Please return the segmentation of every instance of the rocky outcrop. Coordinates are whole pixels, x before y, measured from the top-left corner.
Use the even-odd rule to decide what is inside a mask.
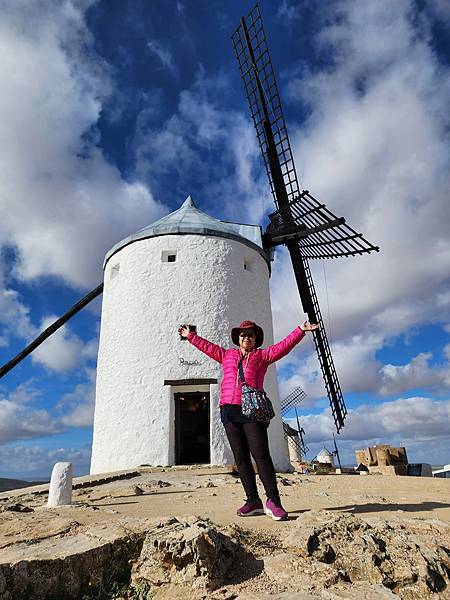
[[[20,521],[24,534],[16,543],[5,542],[0,551],[0,600],[67,599],[114,597],[108,590],[120,584],[125,585],[121,598],[153,598],[157,600],[194,600],[206,598],[226,600],[292,600],[386,600],[397,597],[405,600],[450,599],[450,524],[436,520],[411,519],[394,515],[388,520],[367,517],[363,519],[351,514],[324,510],[310,511],[272,531],[244,529],[235,525],[220,528],[209,521],[198,517],[180,518],[173,517],[156,520],[118,517],[113,511],[100,522],[82,525],[70,519],[71,507],[65,519],[46,510],[29,513],[4,511],[3,520]],[[30,538],[26,528],[31,520],[45,517],[38,537]]]
[[[236,551],[236,546],[235,542],[207,521],[194,517],[188,520],[168,519],[158,524],[147,532],[139,559],[133,566],[131,579],[133,588],[146,584],[153,588],[158,588],[175,584],[179,584],[190,589],[214,590],[221,585],[226,574],[233,561]]]
[[[283,578],[299,589],[318,590],[331,588],[335,585],[345,588],[347,584],[370,584],[384,590],[385,596],[397,595],[406,600],[433,597],[450,597],[450,528],[447,523],[418,520],[394,519],[389,523],[382,519],[364,520],[352,515],[334,513],[326,511],[310,511],[298,519],[282,543],[287,551],[265,561],[265,568],[269,575],[275,578]]]
[[[79,529],[75,526],[67,529],[63,536],[38,540],[32,545],[25,543],[9,548],[4,548],[0,553],[0,600],[50,600],[79,599],[90,595],[93,591],[107,589],[118,583],[128,583],[130,576],[130,559],[139,554],[145,534],[132,532],[123,527],[102,525]]]

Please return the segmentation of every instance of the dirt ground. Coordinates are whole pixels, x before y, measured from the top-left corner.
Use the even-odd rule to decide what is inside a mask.
[[[289,595],[290,580],[276,582],[270,574],[271,562],[278,560],[276,554],[282,550],[280,541],[296,528],[296,519],[307,520],[311,510],[324,509],[338,513],[348,513],[369,521],[376,516],[391,522],[393,527],[407,519],[413,519],[418,527],[426,519],[432,519],[436,528],[444,530],[450,522],[450,479],[403,477],[391,477],[379,475],[326,475],[278,474],[278,481],[282,501],[289,514],[289,522],[276,522],[265,515],[244,518],[236,516],[236,510],[243,502],[244,494],[239,479],[231,474],[230,469],[209,467],[184,469],[174,468],[141,469],[137,474],[125,474],[128,478],[105,483],[103,477],[82,478],[83,488],[74,489],[72,506],[47,509],[45,488],[38,494],[29,489],[0,494],[0,564],[47,559],[57,561],[73,553],[82,553],[100,541],[122,536],[124,531],[145,531],[157,520],[174,516],[179,520],[193,515],[211,521],[219,527],[236,524],[244,537],[241,541],[243,548],[255,553],[254,557],[243,552],[235,571],[213,595],[222,600],[234,598],[257,598],[320,597]],[[367,596],[370,585],[360,597],[357,593],[352,598],[384,598],[389,591],[380,585]],[[177,587],[170,598],[194,600],[190,591],[183,597]],[[347,598],[345,589],[343,595],[325,596],[335,598]]]
[[[74,491],[72,508],[45,509],[46,495],[24,494],[23,490],[14,498],[6,493],[0,495],[0,510],[3,503],[14,501],[33,508],[35,512],[25,513],[2,513],[0,520],[0,549],[23,538],[25,522],[28,536],[38,535],[48,518],[73,519],[82,524],[112,520],[125,516],[149,519],[172,516],[181,517],[194,515],[209,519],[220,526],[235,522],[242,527],[269,530],[289,527],[289,522],[276,522],[265,515],[245,518],[236,516],[236,509],[243,503],[244,495],[239,479],[230,474],[230,470],[225,468],[202,468],[185,470],[170,468],[154,470],[142,470],[139,477],[90,486]],[[291,520],[312,509],[323,509],[348,512],[363,518],[377,516],[387,519],[392,515],[423,519],[435,518],[450,523],[450,480],[434,478],[392,477],[377,475],[305,475],[295,473],[277,475],[281,498]],[[262,499],[264,490],[260,487]]]
[[[296,474],[278,476],[280,494],[285,508],[293,519],[306,510],[323,508],[329,510],[347,511],[353,514],[379,516],[388,519],[391,512],[403,511],[411,517],[424,518],[437,518],[450,523],[450,480],[431,478],[344,475],[308,476]],[[116,482],[111,485],[112,496],[101,497],[108,492],[108,485],[91,492],[81,489],[75,497],[99,506],[107,506],[122,514],[148,517],[197,515],[208,518],[218,524],[236,523],[259,528],[281,527],[284,523],[274,522],[267,515],[243,519],[235,514],[245,496],[239,480],[220,469],[213,471],[208,469],[188,472],[165,472],[145,474],[128,482]],[[144,491],[143,496],[134,496],[133,485],[141,486]],[[167,487],[152,487],[159,481],[170,483]],[[262,486],[260,497],[264,498]]]

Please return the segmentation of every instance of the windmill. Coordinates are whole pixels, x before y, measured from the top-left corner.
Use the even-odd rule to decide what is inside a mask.
[[[300,191],[280,100],[258,5],[256,5],[247,17],[242,17],[240,25],[231,37],[242,76],[276,209],[270,216],[270,223],[264,236],[266,251],[285,243],[290,254],[303,308],[311,323],[319,323],[319,329],[312,333],[323,375],[337,432],[341,430],[347,412],[331,354],[308,262],[310,260],[351,256],[379,250],[346,224],[344,218],[338,218],[306,190]],[[4,376],[78,312],[103,292],[102,282],[46,329],[24,349],[0,368],[0,379]]]
[[[301,402],[305,399],[306,395],[304,391],[300,387],[296,387],[289,395],[280,402],[282,417],[285,417],[290,410],[294,409],[297,423],[297,429],[295,429],[283,421],[284,432],[289,444],[295,447],[294,450],[298,450],[295,453],[303,457],[309,452],[309,448],[305,445],[304,438],[305,432],[300,424],[297,409]]]
[[[318,324],[319,328],[313,332],[313,339],[321,368],[337,432],[343,427],[347,412],[328,342],[309,265],[309,260],[352,256],[380,250],[348,225],[343,218],[335,215],[306,190],[300,190],[280,99],[258,4],[256,4],[247,17],[242,17],[240,24],[231,37],[245,89],[246,94],[276,209],[269,217],[270,223],[264,235],[265,247],[269,249],[282,244],[286,245],[290,256],[303,308],[311,323]]]

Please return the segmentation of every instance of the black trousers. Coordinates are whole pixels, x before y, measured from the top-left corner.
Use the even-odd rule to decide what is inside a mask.
[[[264,487],[267,498],[279,504],[280,500],[278,491],[275,471],[269,448],[267,430],[267,424],[255,422],[229,422],[224,424],[225,429],[240,477],[248,500],[254,500],[259,498],[256,482],[256,478],[251,458],[253,458],[257,466],[259,476]]]

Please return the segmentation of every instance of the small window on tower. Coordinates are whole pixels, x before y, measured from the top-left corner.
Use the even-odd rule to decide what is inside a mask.
[[[162,262],[169,262],[171,263],[176,261],[177,256],[177,252],[175,251],[162,251],[162,253],[161,258]]]
[[[249,271],[253,270],[252,269],[252,266],[250,260],[246,259],[244,262],[243,266],[244,270]]]
[[[116,263],[118,264],[113,265],[110,272],[110,280],[114,279],[119,273],[120,269],[120,263]]]

